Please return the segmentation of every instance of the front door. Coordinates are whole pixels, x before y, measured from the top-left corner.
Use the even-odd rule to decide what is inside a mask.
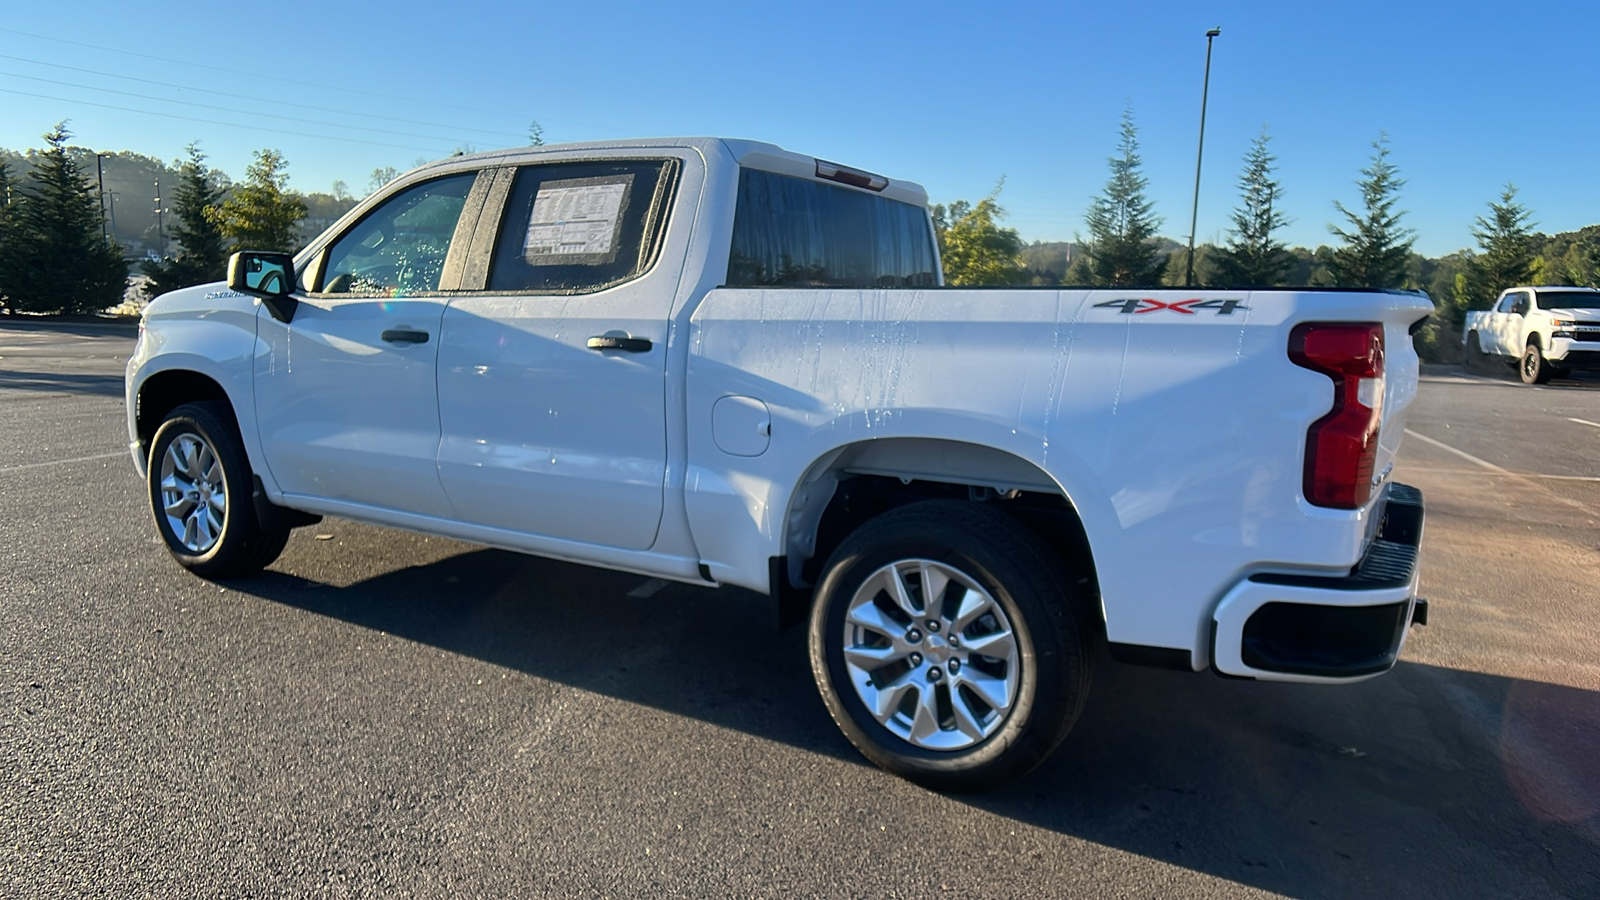
[[[669,313],[679,274],[677,265],[656,264],[678,169],[677,161],[655,159],[552,163],[519,168],[509,188],[482,294],[453,297],[444,313],[438,378],[442,432],[438,461],[445,492],[462,521],[530,534],[640,551],[653,545],[662,513],[666,461],[665,384]]]
[[[1490,319],[1490,327],[1492,334],[1492,352],[1506,355],[1519,356],[1522,352],[1523,331],[1525,318],[1529,305],[1527,292],[1514,292],[1505,296],[1497,305]]]
[[[429,516],[450,517],[452,510],[440,484],[435,459],[440,434],[436,377],[441,322],[448,294],[440,291],[441,277],[475,173],[461,173],[402,188],[334,241],[311,269],[318,282],[301,299],[291,323],[278,322],[264,309],[257,314],[259,346],[255,367],[257,424],[268,468],[283,492]]]

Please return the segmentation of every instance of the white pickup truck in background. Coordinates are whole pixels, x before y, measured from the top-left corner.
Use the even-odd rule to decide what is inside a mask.
[[[165,294],[149,305],[126,377],[132,455],[147,484],[158,530],[177,561],[206,577],[246,574],[273,562],[294,526],[330,515],[696,584],[733,584],[773,596],[783,620],[808,619],[812,671],[830,713],[852,742],[878,765],[933,787],[964,790],[1000,784],[1032,769],[1062,741],[1082,708],[1097,645],[1119,660],[1267,680],[1336,683],[1388,671],[1425,606],[1415,596],[1423,508],[1419,492],[1389,480],[1419,371],[1409,332],[1433,307],[1421,293],[1308,290],[945,289],[922,188],[747,140],[673,139],[545,147],[453,158],[411,172],[364,202],[298,254],[236,253],[228,282]]]
[[[1506,289],[1489,311],[1467,312],[1463,333],[1465,363],[1469,369],[1481,368],[1492,357],[1517,365],[1522,382],[1541,385],[1553,377],[1564,377],[1573,370],[1600,368],[1600,290],[1565,286],[1526,286]]]

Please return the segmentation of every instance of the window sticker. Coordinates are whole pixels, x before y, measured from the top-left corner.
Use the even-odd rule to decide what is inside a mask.
[[[523,258],[529,266],[571,265],[601,265],[615,262],[622,220],[622,212],[626,209],[634,175],[630,174],[549,181],[540,186],[532,207],[524,245]]]

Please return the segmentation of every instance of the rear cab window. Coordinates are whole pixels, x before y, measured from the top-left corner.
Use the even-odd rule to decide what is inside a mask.
[[[741,170],[726,286],[733,287],[913,288],[938,286],[933,236],[925,208],[853,188],[749,168]]]

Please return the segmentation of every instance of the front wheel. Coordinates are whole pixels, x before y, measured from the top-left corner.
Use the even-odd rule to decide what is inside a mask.
[[[928,501],[896,509],[866,523],[846,539],[827,563],[810,619],[809,640],[813,675],[832,718],[859,751],[878,766],[935,790],[985,790],[1011,781],[1034,769],[1061,743],[1081,712],[1090,681],[1090,657],[1079,605],[1061,577],[1062,562],[1018,521],[995,508],[951,501]]]
[[[1537,344],[1529,343],[1520,362],[1519,373],[1522,381],[1527,384],[1544,384],[1548,382],[1554,373],[1553,368],[1544,358],[1540,348]]]
[[[158,531],[175,559],[186,568],[209,578],[253,573],[271,563],[284,549],[290,531],[286,528],[262,529],[252,504],[252,474],[229,409],[219,403],[207,402],[180,405],[170,412],[154,436],[147,465],[149,496]]]

